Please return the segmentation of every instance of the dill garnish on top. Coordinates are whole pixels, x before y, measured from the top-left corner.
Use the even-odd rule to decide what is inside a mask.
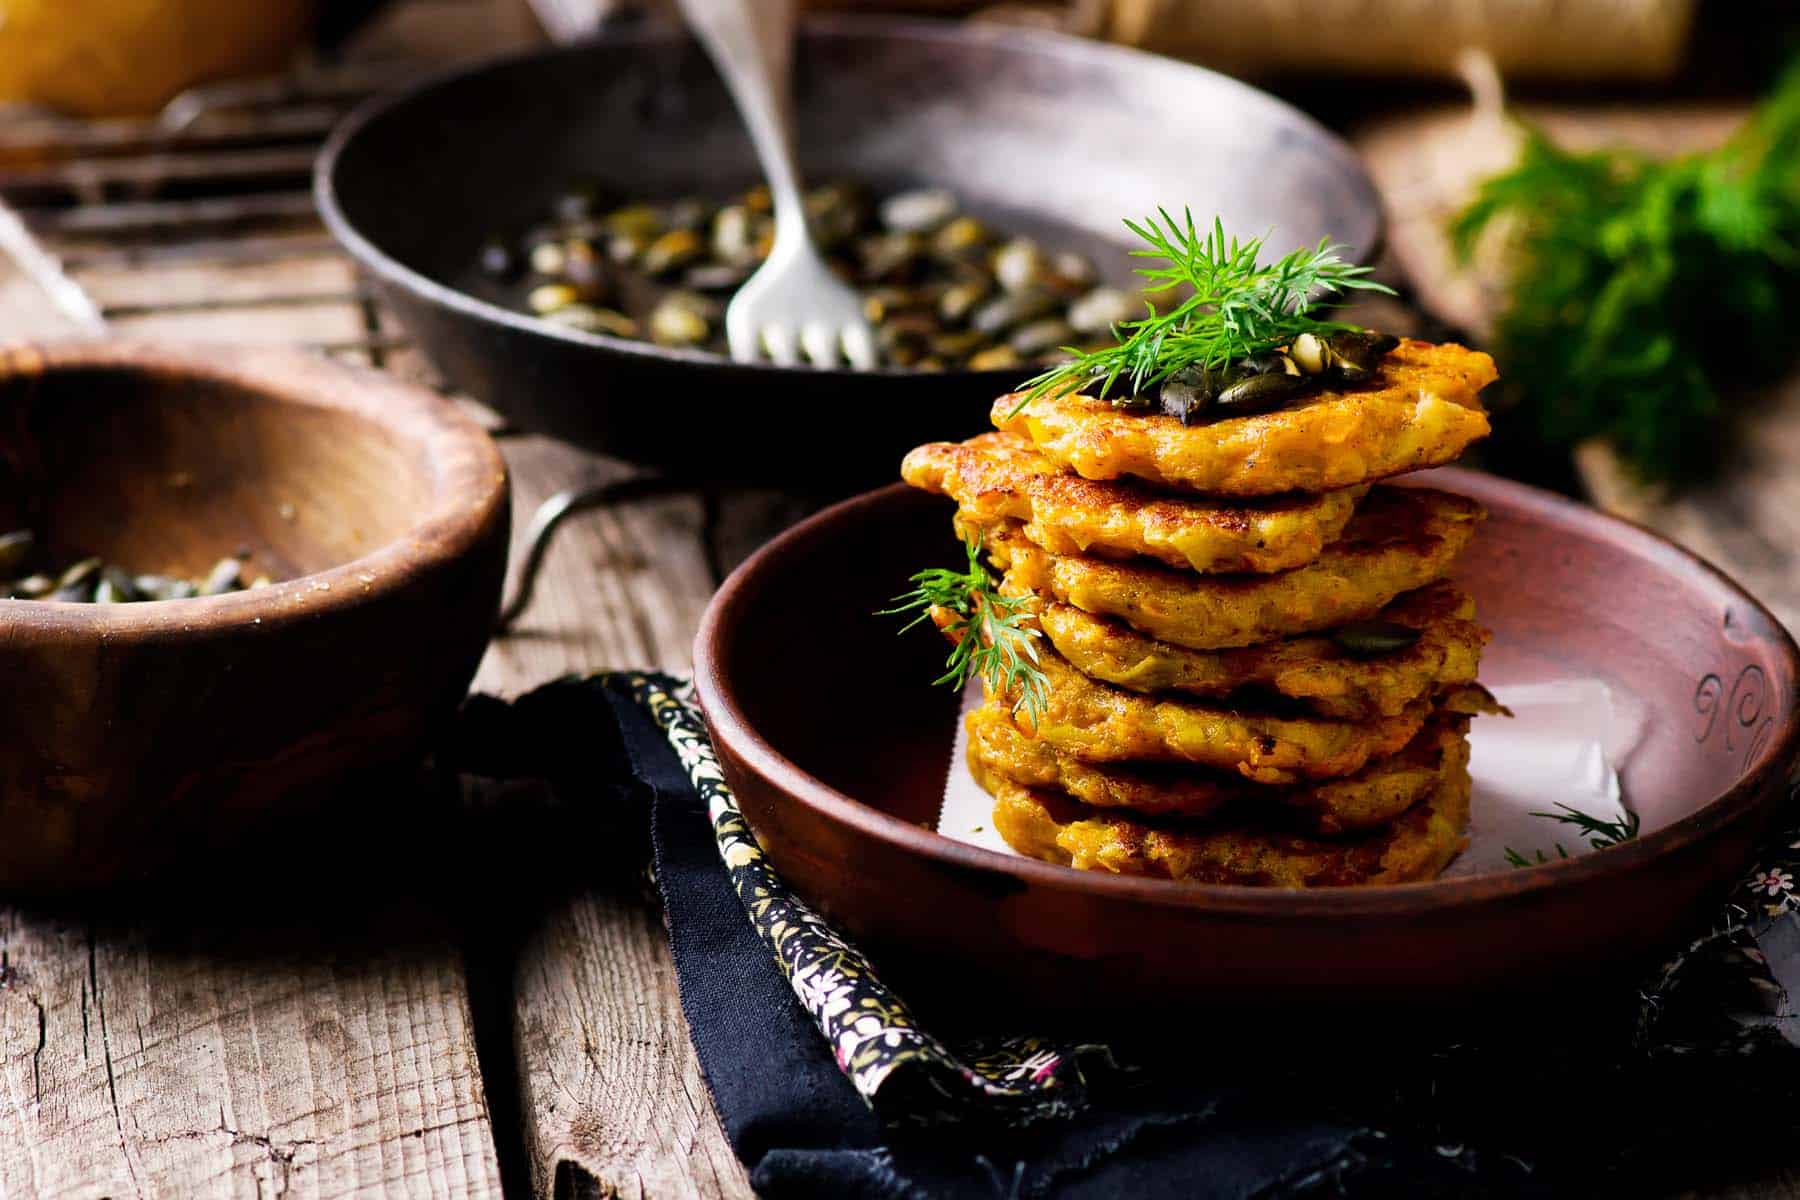
[[[1067,347],[1070,360],[1025,382],[1022,406],[1053,389],[1100,380],[1099,397],[1109,397],[1122,379],[1129,385],[1123,397],[1141,396],[1178,373],[1219,371],[1289,347],[1305,334],[1319,340],[1357,331],[1357,327],[1315,315],[1339,302],[1331,299],[1356,290],[1393,294],[1391,289],[1366,277],[1371,269],[1343,261],[1344,246],[1323,239],[1313,248],[1300,247],[1271,264],[1260,263],[1265,238],[1227,238],[1220,219],[1201,237],[1189,209],[1179,223],[1164,209],[1159,217],[1124,223],[1146,246],[1130,252],[1133,257],[1164,260],[1166,266],[1136,268],[1147,281],[1146,295],[1186,290],[1187,294],[1162,312],[1148,299],[1146,317],[1114,325],[1115,345],[1085,351]]]

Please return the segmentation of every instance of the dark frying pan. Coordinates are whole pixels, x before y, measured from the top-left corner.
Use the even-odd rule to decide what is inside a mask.
[[[495,232],[518,233],[541,218],[558,186],[585,175],[647,200],[728,191],[759,178],[750,144],[712,67],[694,42],[667,29],[639,28],[456,71],[365,104],[329,140],[316,170],[316,193],[324,218],[451,383],[493,405],[518,425],[684,477],[837,490],[892,479],[902,452],[919,442],[977,432],[993,397],[1017,384],[1019,373],[843,372],[755,365],[571,330],[505,308],[474,267],[479,245]],[[1116,283],[1130,280],[1120,220],[1165,206],[1221,216],[1232,231],[1269,234],[1280,250],[1329,236],[1367,257],[1379,239],[1380,209],[1372,186],[1348,147],[1307,117],[1267,95],[1216,73],[1128,49],[1016,28],[865,17],[829,17],[806,23],[795,54],[799,160],[809,179],[858,178],[881,190],[925,182],[953,188],[968,209],[996,224],[1090,253]]]

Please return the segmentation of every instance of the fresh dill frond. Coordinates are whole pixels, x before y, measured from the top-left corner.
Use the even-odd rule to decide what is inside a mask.
[[[1681,484],[1702,478],[1728,459],[1719,446],[1740,399],[1790,370],[1796,358],[1791,333],[1800,310],[1800,75],[1797,64],[1735,135],[1713,150],[1662,159],[1620,148],[1578,152],[1559,145],[1541,129],[1520,121],[1520,151],[1515,164],[1484,182],[1448,229],[1455,252],[1467,262],[1481,246],[1496,249],[1508,276],[1507,300],[1496,318],[1494,351],[1507,368],[1504,388],[1539,443],[1564,447],[1602,436],[1641,479]]]
[[[965,543],[967,559],[965,569],[929,568],[909,577],[915,588],[894,598],[892,607],[880,611],[878,615],[918,614],[900,632],[931,619],[934,609],[943,609],[956,616],[943,630],[953,642],[944,673],[932,683],[961,689],[971,678],[980,678],[994,694],[1015,693],[1013,713],[1024,712],[1036,722],[1048,701],[1048,680],[1040,666],[1036,641],[1040,631],[1026,623],[1032,615],[1032,597],[1003,597],[980,559],[981,541],[972,535]]]
[[[1559,802],[1556,812],[1534,811],[1527,815],[1544,818],[1577,828],[1592,849],[1600,850],[1637,838],[1640,826],[1639,814],[1622,809],[1619,819],[1609,820],[1596,817]],[[1541,849],[1534,852],[1534,857],[1530,858],[1507,846],[1503,851],[1506,860],[1514,869],[1544,864],[1552,861]],[[1566,859],[1571,856],[1560,842],[1554,844],[1558,859]]]
[[[1641,827],[1638,813],[1622,810],[1618,820],[1605,820],[1582,812],[1564,803],[1557,803],[1558,812],[1535,811],[1529,814],[1576,827],[1586,839],[1590,847],[1597,850],[1611,847],[1636,838]]]
[[[1303,332],[1327,335],[1356,327],[1312,315],[1334,303],[1328,298],[1354,290],[1393,293],[1388,287],[1366,278],[1370,269],[1343,261],[1343,246],[1322,239],[1316,247],[1296,249],[1270,265],[1260,264],[1265,238],[1228,239],[1218,218],[1204,237],[1197,230],[1191,210],[1184,210],[1184,222],[1178,222],[1163,208],[1159,216],[1124,224],[1146,247],[1130,251],[1133,257],[1163,260],[1168,265],[1136,269],[1148,282],[1146,294],[1186,291],[1162,312],[1148,299],[1146,317],[1113,326],[1116,345],[1088,351],[1064,347],[1073,358],[1023,383],[1021,408],[1039,396],[1074,382],[1101,381],[1099,396],[1105,397],[1124,379],[1133,395],[1188,367],[1214,368],[1286,345]]]
[[[1529,858],[1510,847],[1504,847],[1504,853],[1507,863],[1515,868],[1523,868],[1538,865],[1546,864],[1552,861],[1541,849],[1534,851],[1534,858]],[[1558,858],[1565,859],[1570,857],[1565,847],[1560,843],[1555,843]]]

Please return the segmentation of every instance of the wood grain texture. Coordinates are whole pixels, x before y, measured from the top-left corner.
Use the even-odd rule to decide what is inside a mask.
[[[525,1150],[538,1196],[747,1198],[752,1192],[718,1122],[689,1040],[660,918],[642,900],[595,888],[553,901],[531,924],[517,960],[513,1022]],[[476,689],[512,696],[565,672],[641,666],[686,672],[691,665],[691,636],[713,585],[702,546],[704,506],[698,498],[674,498],[579,516],[564,526],[545,564],[537,598],[511,635],[494,643],[477,676]],[[523,528],[538,503],[560,489],[611,477],[622,469],[543,438],[524,436],[503,441],[515,485],[515,561]],[[790,513],[791,504],[768,497],[739,497],[725,503],[725,554],[736,559]]]
[[[460,964],[453,954],[427,951],[242,959],[190,941],[187,931],[163,934],[8,910],[0,914],[0,947],[5,963],[0,1000],[0,1191],[9,1196],[70,1197],[131,1196],[491,1196],[499,1194],[494,1150],[469,1028]]]

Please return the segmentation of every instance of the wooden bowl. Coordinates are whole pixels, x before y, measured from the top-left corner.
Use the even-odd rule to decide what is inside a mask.
[[[870,947],[887,973],[968,1004],[1137,1008],[1160,1004],[1282,1005],[1409,1004],[1565,980],[1635,962],[1666,947],[1746,869],[1758,838],[1787,800],[1800,739],[1794,700],[1800,670],[1795,643],[1764,608],[1713,568],[1648,532],[1537,490],[1473,472],[1437,471],[1418,480],[1479,498],[1492,514],[1457,571],[1495,635],[1482,674],[1494,683],[1587,674],[1645,702],[1647,726],[1621,777],[1647,832],[1618,848],[1540,867],[1388,888],[1288,892],[1103,875],[989,852],[932,833],[945,782],[958,697],[928,686],[944,653],[931,633],[895,637],[895,619],[872,616],[918,567],[954,561],[949,502],[896,485],[829,508],[768,545],[730,577],[704,617],[696,649],[698,687],[728,781],[774,864],[799,895]]]
[[[0,530],[31,524],[47,537],[56,561],[91,553],[141,572],[202,575],[222,556],[249,551],[249,574],[268,573],[274,586],[207,598],[112,606],[0,599],[0,886],[15,889],[85,888],[143,876],[287,803],[323,796],[352,772],[416,758],[434,724],[460,702],[490,634],[504,571],[509,517],[506,469],[490,438],[438,396],[382,376],[286,351],[156,347],[122,341],[17,347],[0,352]]]

